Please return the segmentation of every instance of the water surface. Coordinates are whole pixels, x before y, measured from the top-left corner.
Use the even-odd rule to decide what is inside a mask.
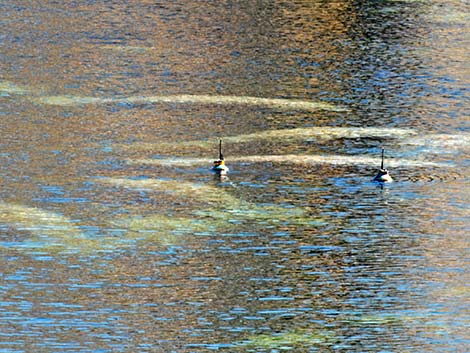
[[[469,148],[470,72],[469,68],[470,8],[465,1],[414,0],[400,1],[186,2],[30,1],[1,2],[0,157],[0,352],[283,352],[469,352],[468,235],[470,231]],[[213,178],[208,169],[216,157],[219,138],[224,140],[224,154],[231,171],[228,179]],[[395,182],[384,186],[370,182],[380,164],[381,146]]]

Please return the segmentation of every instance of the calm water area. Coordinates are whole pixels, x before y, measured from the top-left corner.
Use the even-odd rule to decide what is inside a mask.
[[[464,0],[298,1],[0,0],[0,352],[325,352],[470,353],[469,231],[470,227],[470,3]],[[215,177],[209,169],[216,158],[221,137],[229,178]],[[371,181],[381,164],[381,147],[394,182],[381,185]]]

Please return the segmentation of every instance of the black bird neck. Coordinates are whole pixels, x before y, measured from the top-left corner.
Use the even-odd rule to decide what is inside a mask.
[[[224,158],[222,152],[222,140],[219,140],[219,160],[224,160]]]
[[[381,163],[381,169],[384,169],[384,148],[382,148]]]

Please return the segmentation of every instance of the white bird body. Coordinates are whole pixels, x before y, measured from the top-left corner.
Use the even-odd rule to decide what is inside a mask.
[[[374,178],[373,181],[382,182],[392,182],[393,180],[393,179],[390,175],[387,169],[380,169],[377,174]]]
[[[224,163],[224,160],[216,160],[218,161],[214,161],[214,166],[210,169],[213,171],[221,174],[225,174],[228,173],[229,169]]]

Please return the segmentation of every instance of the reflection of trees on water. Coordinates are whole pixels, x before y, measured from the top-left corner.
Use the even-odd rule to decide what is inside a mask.
[[[325,8],[323,4],[317,3],[310,8],[302,9],[304,22],[315,13],[324,15],[322,22],[315,21],[302,27],[306,29],[302,34],[303,39],[298,41],[298,69],[312,91],[332,99],[338,99],[350,103],[356,110],[356,120],[368,125],[381,125],[397,114],[409,116],[414,103],[421,91],[419,78],[422,71],[422,61],[409,49],[419,45],[423,30],[416,24],[416,18],[420,13],[422,4],[417,2],[413,3],[363,1],[361,2],[344,2],[329,11],[319,11],[315,6]]]

